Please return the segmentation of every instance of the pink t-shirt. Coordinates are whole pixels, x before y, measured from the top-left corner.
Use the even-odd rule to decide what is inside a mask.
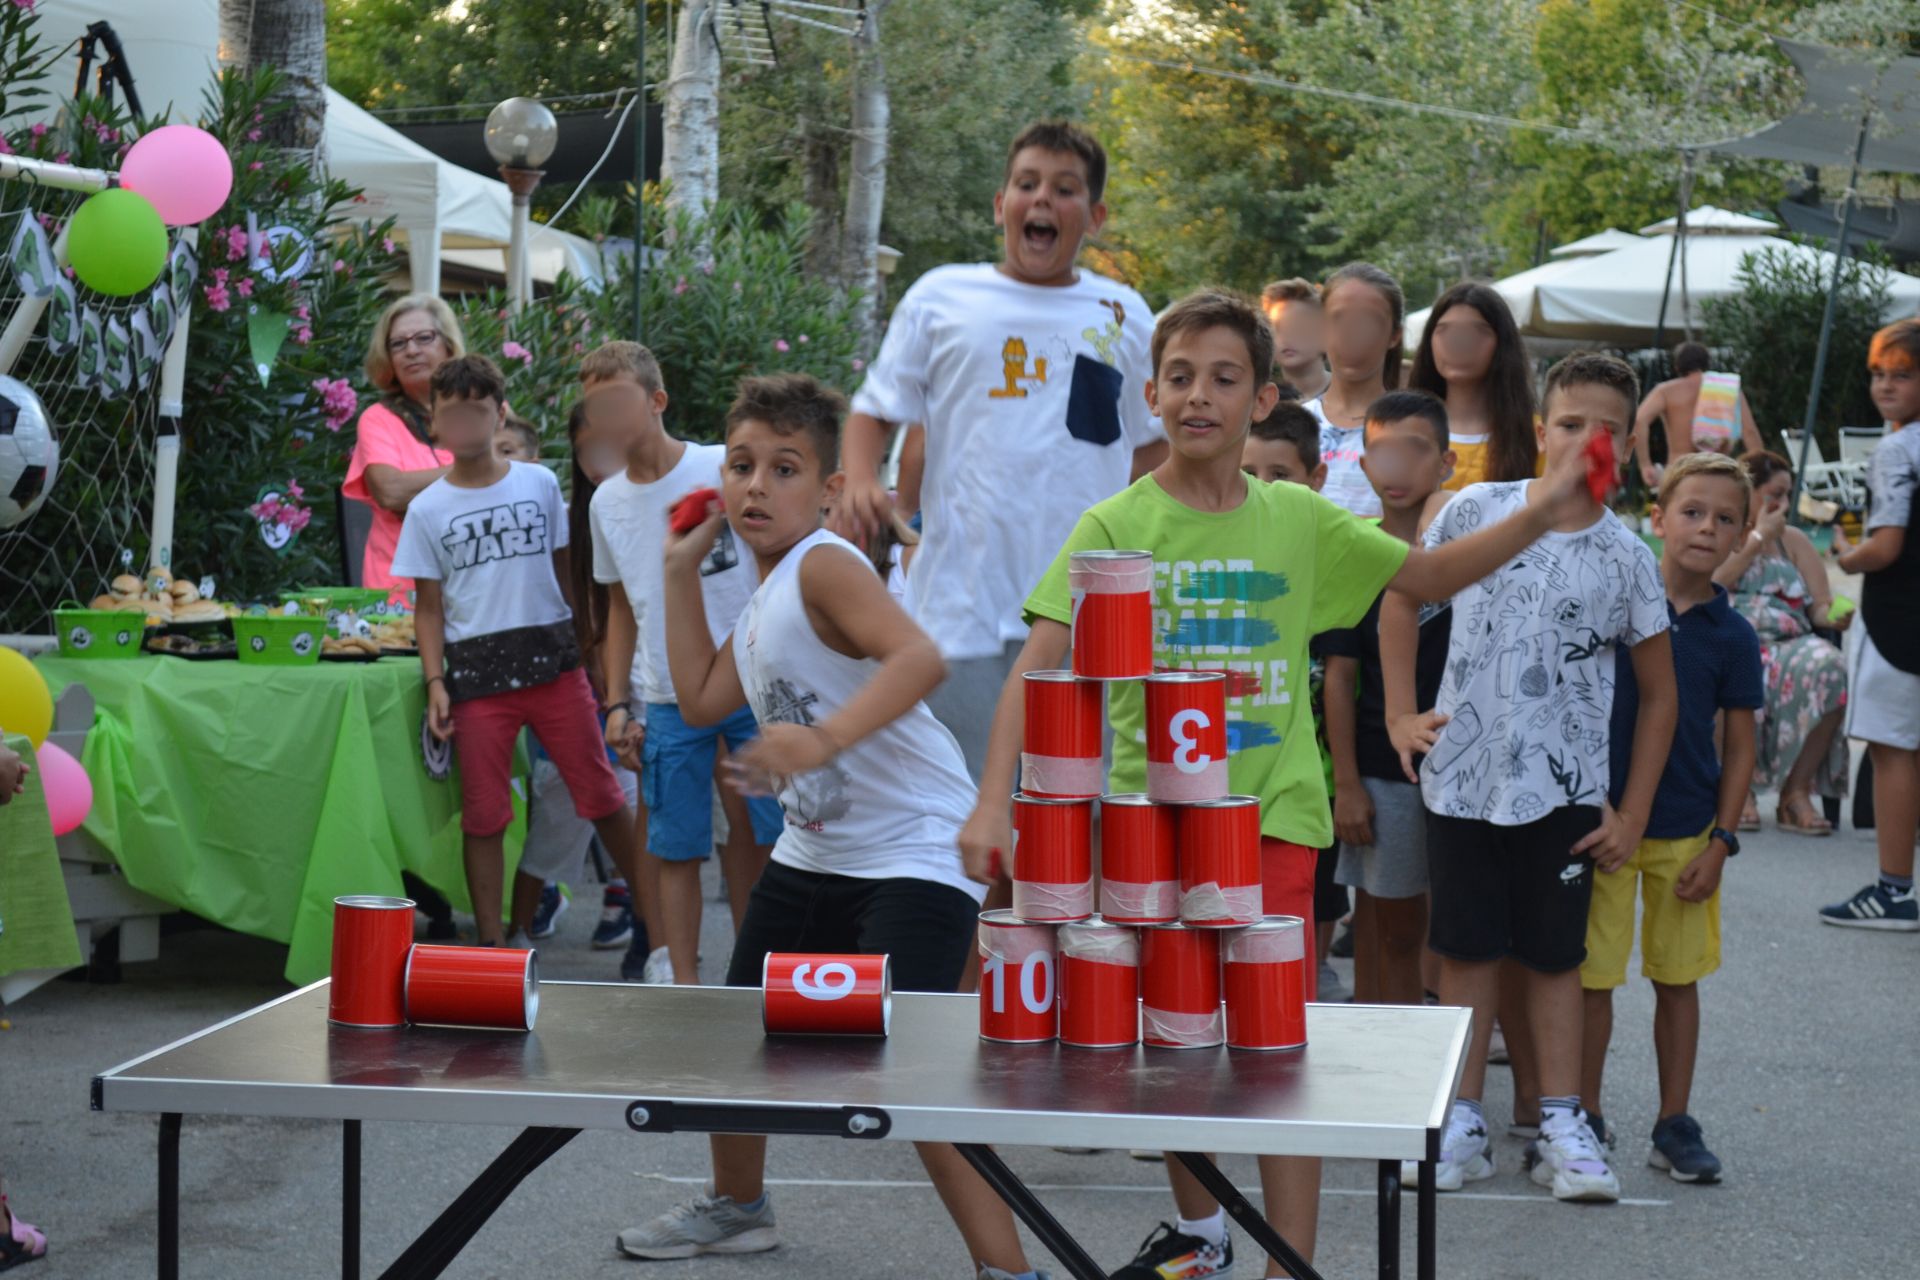
[[[394,577],[390,571],[404,517],[375,504],[364,479],[365,468],[374,464],[389,465],[402,472],[430,470],[452,464],[452,456],[419,441],[398,414],[382,404],[373,404],[363,411],[356,426],[357,438],[342,491],[346,497],[367,503],[373,510],[373,523],[363,557],[363,585],[370,588],[387,588],[395,601],[404,601],[404,593],[413,589],[413,580]]]

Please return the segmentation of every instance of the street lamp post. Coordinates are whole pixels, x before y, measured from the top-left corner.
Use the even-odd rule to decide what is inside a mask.
[[[545,173],[541,167],[553,153],[557,142],[557,124],[552,112],[537,100],[516,96],[499,103],[488,115],[484,134],[487,151],[496,162],[512,196],[512,214],[507,276],[510,314],[517,316],[532,293],[527,245],[530,198]]]

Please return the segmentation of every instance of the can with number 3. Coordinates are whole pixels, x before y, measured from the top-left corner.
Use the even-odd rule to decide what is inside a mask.
[[[979,915],[978,945],[981,964],[979,987],[980,1034],[983,1039],[1008,1042],[1036,1042],[1056,1039],[1058,1024],[1056,993],[1057,960],[1055,930],[1049,925],[1024,923],[1007,910],[989,910]]]
[[[763,1029],[769,1034],[885,1036],[890,1030],[891,992],[890,964],[888,955],[769,953],[763,961]]]
[[[1153,674],[1144,680],[1147,736],[1147,796],[1157,803],[1190,803],[1218,799],[1229,793],[1225,674],[1215,671],[1173,671]]]

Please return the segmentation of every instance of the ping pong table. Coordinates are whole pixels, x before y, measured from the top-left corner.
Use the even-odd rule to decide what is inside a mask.
[[[1435,1276],[1434,1163],[1466,1053],[1470,1013],[1455,1008],[1309,1005],[1309,1047],[1286,1053],[1132,1048],[1097,1050],[980,1041],[974,996],[895,994],[889,1039],[770,1037],[762,1033],[757,989],[543,982],[537,1030],[527,1033],[421,1027],[373,1030],[329,1026],[325,979],[105,1072],[91,1081],[93,1110],[159,1113],[158,1277],[179,1277],[179,1150],[183,1114],[341,1120],[343,1136],[342,1277],[359,1280],[361,1123],[369,1120],[511,1125],[523,1131],[385,1271],[386,1280],[438,1276],[523,1179],[585,1128],[651,1133],[710,1132],[952,1142],[1076,1280],[1104,1280],[1105,1272],[994,1151],[991,1144],[1163,1149],[1175,1153],[1262,1248],[1304,1280],[1318,1277],[1203,1151],[1377,1160],[1378,1275],[1400,1276],[1401,1161],[1418,1162],[1416,1258],[1420,1280]]]

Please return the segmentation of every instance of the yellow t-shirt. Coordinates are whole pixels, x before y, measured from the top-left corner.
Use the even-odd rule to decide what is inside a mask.
[[[1489,435],[1450,435],[1449,446],[1455,455],[1454,471],[1442,484],[1443,490],[1456,492],[1471,484],[1487,480],[1486,470]],[[1545,462],[1543,453],[1537,451],[1534,472],[1536,477],[1544,475]]]
[[[1149,475],[1087,511],[1026,603],[1026,614],[1071,625],[1072,603],[1068,572],[1071,553],[1093,549],[1145,550],[1153,553],[1154,669],[1227,671],[1229,778],[1234,793],[1260,796],[1263,835],[1319,849],[1333,844],[1329,804],[1310,709],[1308,641],[1318,632],[1355,626],[1406,559],[1408,546],[1301,485],[1264,483],[1249,477],[1247,499],[1232,512],[1202,512],[1178,502]],[[1140,681],[1112,683],[1109,713],[1114,732],[1111,786],[1116,793],[1145,790],[1144,699]]]

